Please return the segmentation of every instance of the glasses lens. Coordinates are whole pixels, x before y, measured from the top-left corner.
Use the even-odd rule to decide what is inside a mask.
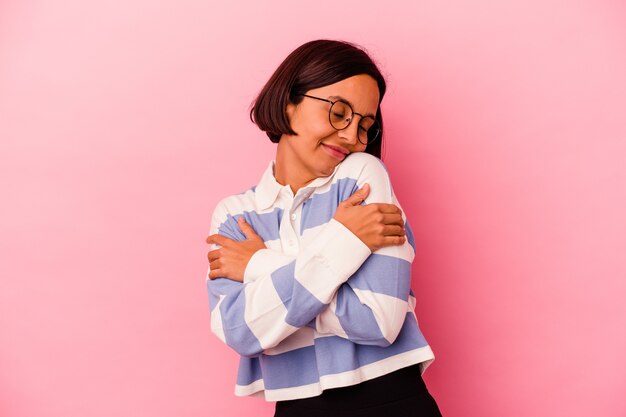
[[[350,122],[352,115],[352,110],[350,106],[343,102],[337,101],[331,106],[329,115],[332,126],[336,129],[340,130],[346,128]]]
[[[380,127],[378,122],[373,118],[368,116],[361,119],[359,126],[359,139],[363,144],[367,144],[373,141],[379,136],[380,132]]]

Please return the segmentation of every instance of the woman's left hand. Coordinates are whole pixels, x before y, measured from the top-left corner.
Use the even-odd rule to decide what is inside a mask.
[[[205,242],[221,245],[223,247],[208,252],[208,257],[210,264],[209,279],[221,278],[226,278],[243,283],[243,278],[246,267],[253,254],[258,250],[266,248],[264,241],[244,219],[240,216],[238,223],[247,240],[237,241],[218,234],[210,235]]]

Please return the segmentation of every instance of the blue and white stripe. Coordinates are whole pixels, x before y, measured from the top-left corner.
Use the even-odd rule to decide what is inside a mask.
[[[293,195],[290,188],[277,183],[273,174],[274,160],[270,162],[258,185],[242,193],[228,197],[219,202],[212,217],[211,234],[217,233],[235,240],[245,239],[236,222],[241,215],[263,239],[267,247],[255,253],[246,268],[243,283],[221,278],[207,281],[211,311],[211,328],[216,335],[241,355],[235,395],[261,396],[268,401],[302,398],[318,395],[325,389],[355,384],[419,362],[423,373],[434,359],[433,352],[420,331],[414,311],[416,299],[410,289],[411,267],[415,254],[413,234],[404,214],[407,239],[404,244],[385,247],[373,252],[345,226],[333,218],[337,206],[367,182],[372,189],[363,204],[378,202],[399,204],[393,192],[384,164],[377,157],[364,153],[352,153],[338,165],[330,176],[315,179]]]

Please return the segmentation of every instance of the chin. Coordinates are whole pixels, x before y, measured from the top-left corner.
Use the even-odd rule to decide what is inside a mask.
[[[337,166],[341,164],[342,161],[338,161],[333,164],[326,170],[325,171],[327,172],[324,172],[323,176],[327,176],[331,175]]]

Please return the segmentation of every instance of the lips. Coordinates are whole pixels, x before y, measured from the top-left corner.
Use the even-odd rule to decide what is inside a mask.
[[[349,152],[345,149],[340,147],[336,147],[331,145],[325,144],[323,144],[323,145],[328,147],[341,153],[345,155],[347,155]]]
[[[331,146],[324,144],[322,144],[324,151],[333,157],[340,161],[341,161],[346,158],[346,154],[344,149]]]

